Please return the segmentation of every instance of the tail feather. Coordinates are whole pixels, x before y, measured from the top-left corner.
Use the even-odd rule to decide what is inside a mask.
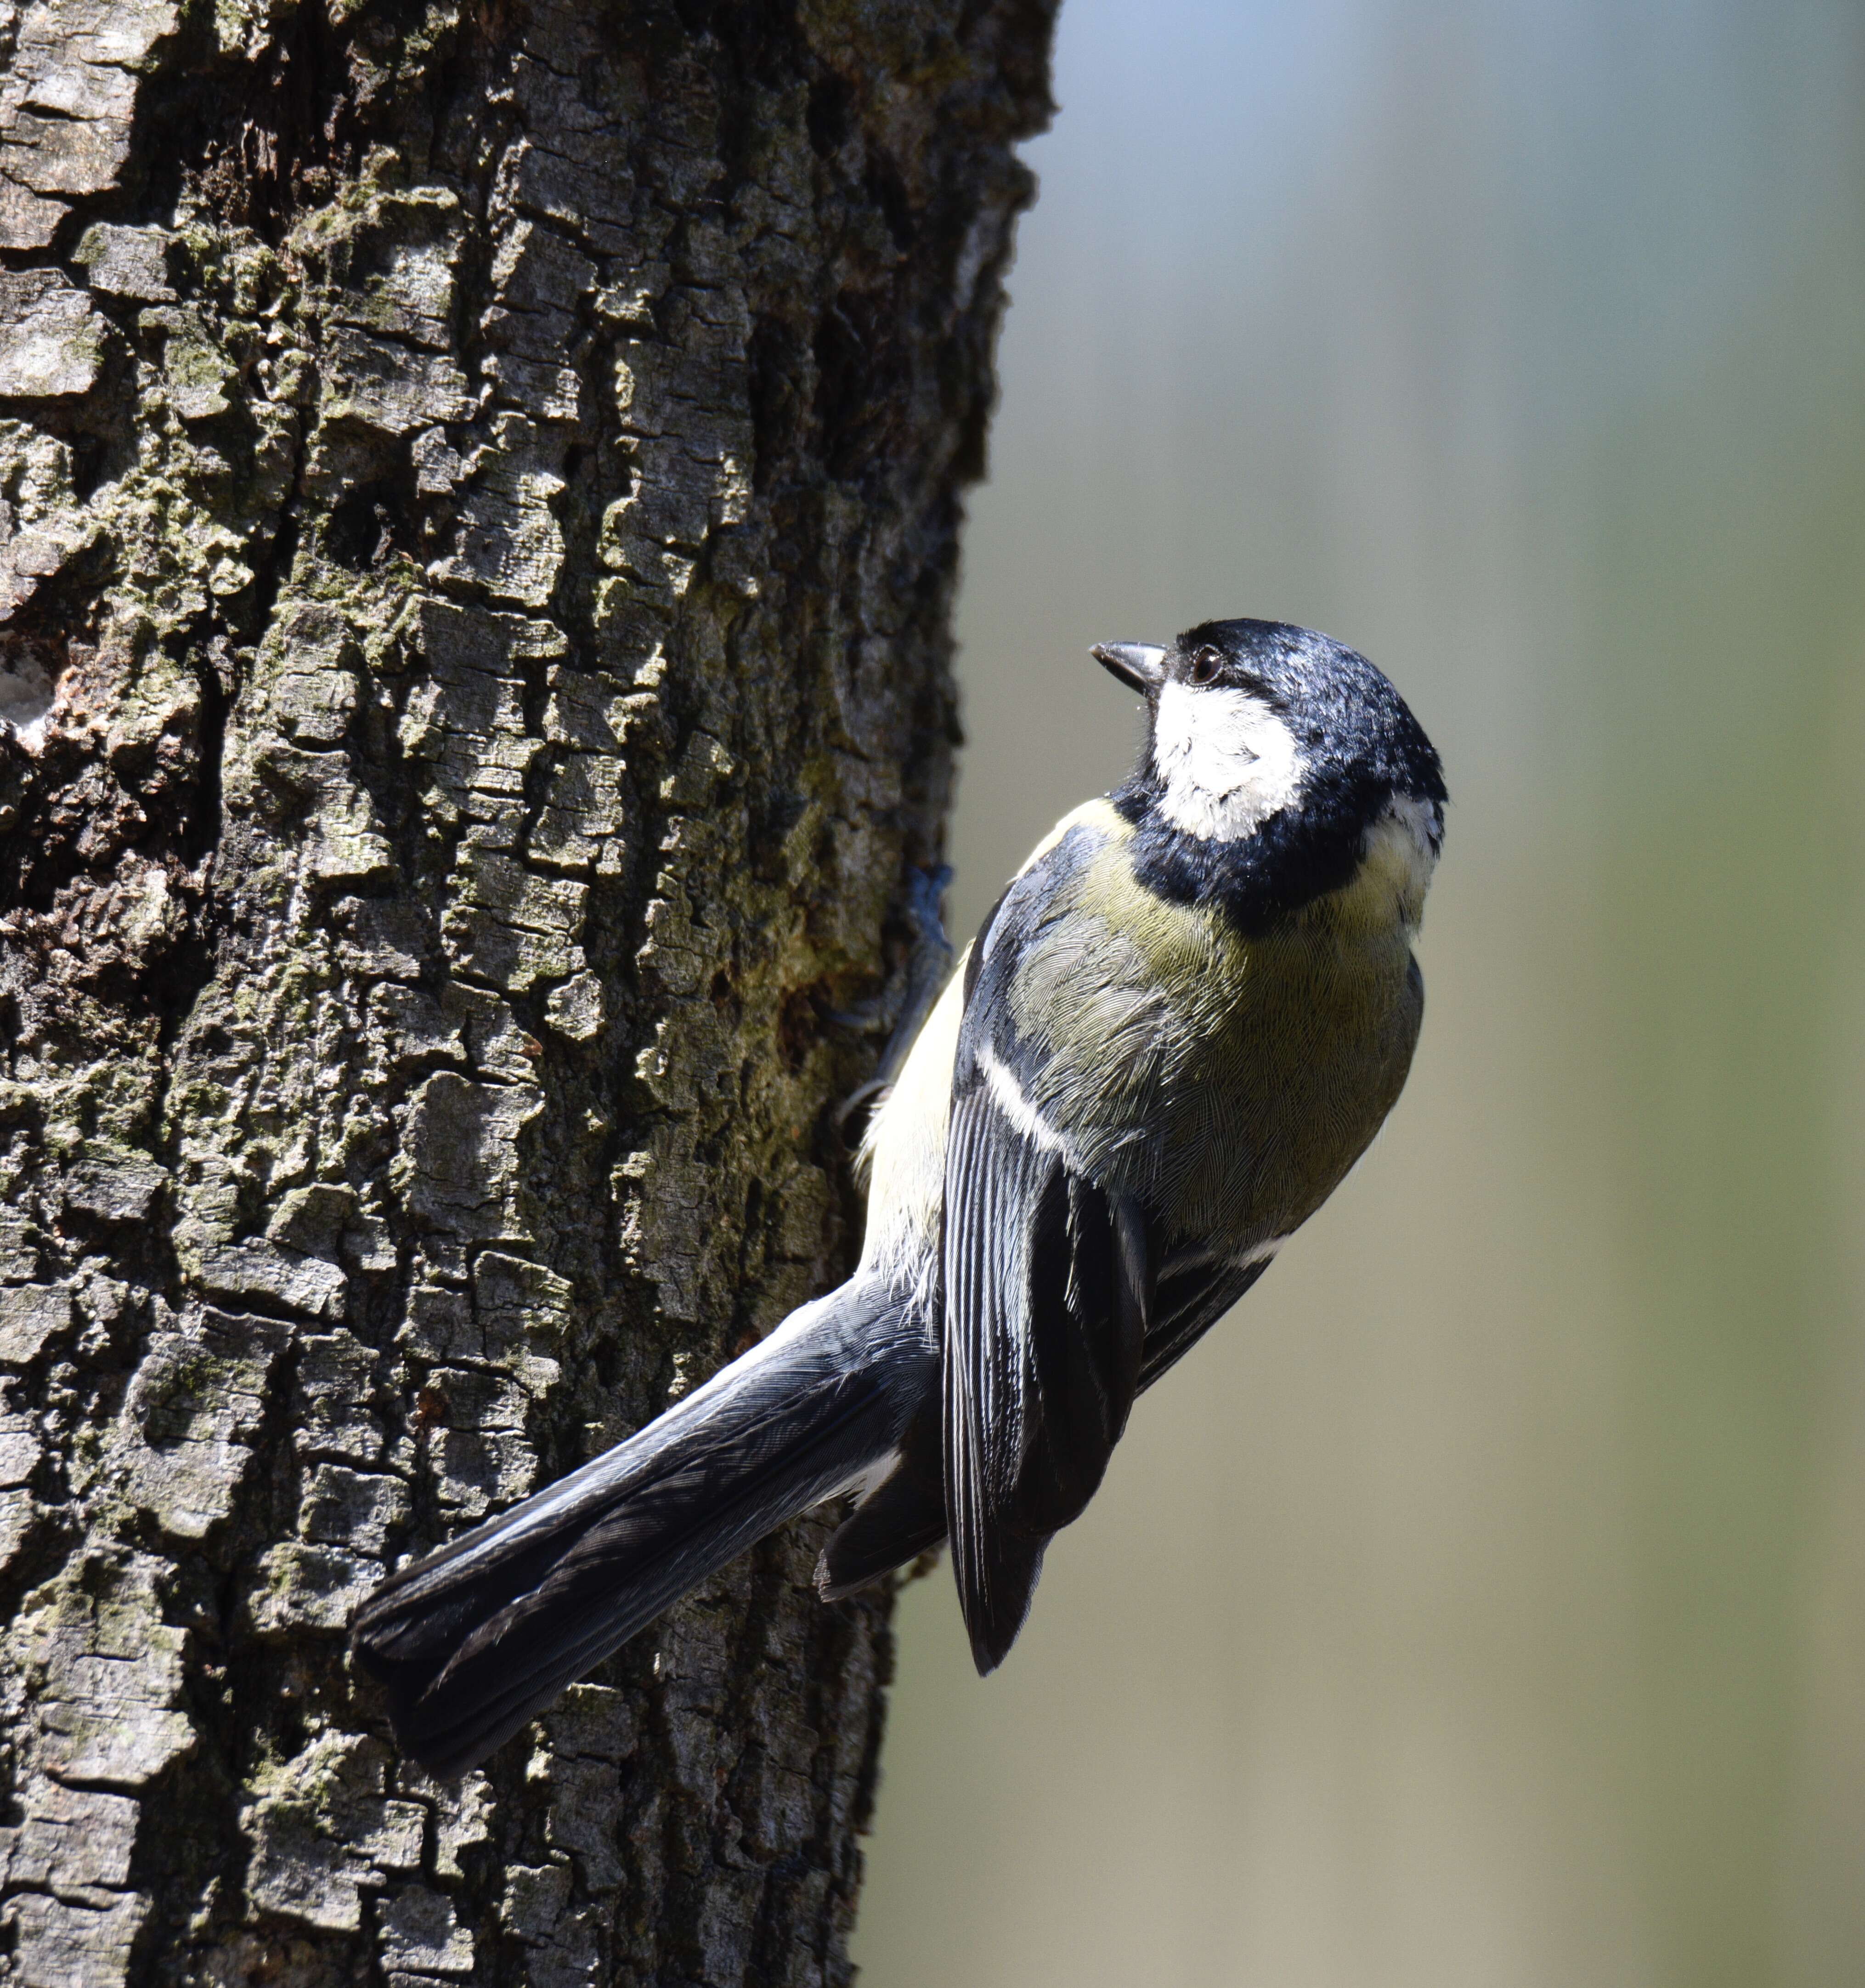
[[[893,1303],[879,1306],[859,1287],[847,1287],[794,1316],[779,1331],[631,1439],[465,1539],[391,1577],[358,1611],[351,1627],[357,1662],[387,1687],[391,1720],[403,1748],[437,1774],[451,1779],[475,1766],[561,1692],[696,1585],[788,1518],[833,1493],[894,1449],[920,1395],[935,1383],[936,1357]]]
[[[906,1432],[894,1469],[836,1531],[819,1560],[815,1578],[819,1592],[828,1601],[843,1599],[942,1543],[946,1535],[946,1520],[937,1397],[930,1398]]]

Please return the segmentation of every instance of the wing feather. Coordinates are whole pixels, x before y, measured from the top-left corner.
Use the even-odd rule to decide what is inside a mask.
[[[1150,1179],[1139,1128],[1106,1123],[1108,1099],[1058,1081],[1043,1016],[1073,1002],[1077,1026],[1100,1033],[1118,1097],[1139,1100],[1156,1078],[1168,1037],[1162,996],[1142,952],[1090,920],[1070,925],[1062,910],[1108,840],[1108,824],[1089,810],[1071,823],[1007,888],[969,953],[954,1060],[946,1156],[941,1252],[941,1472],[957,1583],[978,1668],[988,1672],[1007,1654],[1025,1618],[1048,1539],[1079,1514],[1101,1482],[1137,1391],[1163,1373],[1255,1279],[1257,1266],[1165,1259],[1139,1199]]]
[[[1001,1663],[1025,1621],[1049,1537],[1079,1515],[1100,1483],[1140,1382],[1150,1300],[1144,1221],[1130,1202],[1117,1202],[1069,1170],[1058,1144],[1012,1121],[982,1081],[954,1100],[948,1148],[943,1264],[945,1330],[942,1355],[945,1493],[955,1574],[975,1659],[981,1673]]]
[[[1161,1279],[1154,1297],[1155,1316],[1147,1338],[1139,1383],[1140,1391],[1150,1388],[1243,1297],[1269,1266],[1269,1256],[1246,1263],[1207,1263]]]
[[[978,1093],[973,1108],[955,1111],[948,1163],[946,1264],[946,1335],[942,1358],[946,1500],[955,1571],[974,1657],[981,1674],[996,1666],[1019,1632],[1039,1570],[1042,1543],[1014,1534],[999,1521],[1012,1497],[1023,1412],[1021,1320],[1001,1302],[1013,1280],[1015,1245],[1009,1177],[1020,1170],[1024,1142]],[[949,1185],[954,1175],[968,1185],[955,1209]]]

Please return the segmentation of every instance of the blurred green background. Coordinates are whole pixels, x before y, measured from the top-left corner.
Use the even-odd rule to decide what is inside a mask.
[[[998,1677],[971,1675],[947,1570],[910,1589],[857,1954],[870,1988],[1833,1988],[1865,1981],[1865,8],[1782,0],[1462,5],[1398,0],[1066,0],[1059,36],[1055,130],[1029,149],[1043,191],[1021,233],[988,482],[971,506],[961,620],[968,745],[954,839],[955,925],[969,929],[1053,816],[1119,777],[1137,735],[1135,707],[1083,654],[1093,639],[1164,637],[1204,616],[1248,613],[1316,624],[1365,650],[1394,678],[1444,753],[1454,806],[1421,950],[1431,998],[1411,1088],[1368,1159],[1247,1302],[1139,1411],[1096,1505],[1052,1549],[1029,1630]]]

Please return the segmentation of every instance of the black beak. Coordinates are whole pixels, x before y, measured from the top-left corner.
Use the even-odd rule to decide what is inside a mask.
[[[1132,643],[1109,643],[1093,645],[1090,652],[1112,674],[1144,695],[1157,691],[1164,679],[1164,661],[1168,651],[1156,645]]]

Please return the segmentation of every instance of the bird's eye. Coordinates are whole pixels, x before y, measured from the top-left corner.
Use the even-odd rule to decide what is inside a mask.
[[[1191,660],[1189,672],[1190,681],[1195,685],[1201,686],[1208,685],[1215,680],[1222,667],[1223,658],[1221,651],[1213,645],[1204,645],[1195,652]]]

